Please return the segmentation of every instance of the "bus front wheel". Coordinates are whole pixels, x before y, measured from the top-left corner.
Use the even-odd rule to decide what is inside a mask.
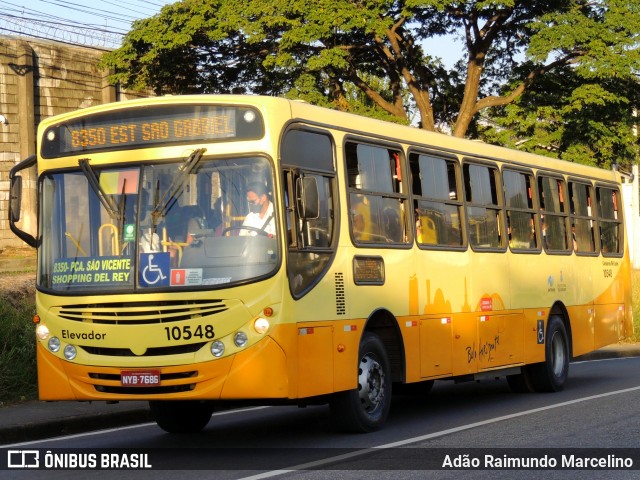
[[[213,412],[213,403],[204,401],[149,401],[151,413],[159,427],[169,433],[196,433],[202,430],[208,423]]]
[[[365,333],[361,341],[359,351],[358,376],[358,385],[356,389],[334,394],[330,405],[333,420],[337,428],[344,431],[360,433],[372,432],[379,429],[385,422],[389,411],[392,391],[390,365],[386,351],[382,342],[378,336],[372,333]]]

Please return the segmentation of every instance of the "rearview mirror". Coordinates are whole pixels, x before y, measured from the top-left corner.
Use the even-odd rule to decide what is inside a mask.
[[[16,176],[11,178],[10,193],[9,216],[10,221],[15,223],[19,221],[21,213],[22,183],[22,176]]]
[[[36,248],[37,242],[35,237],[21,228],[17,224],[21,218],[22,198],[23,190],[22,177],[19,172],[36,166],[37,156],[33,155],[19,163],[12,168],[9,173],[10,188],[9,209],[9,226],[12,232],[30,246]]]
[[[319,218],[319,196],[316,178],[312,176],[300,177],[297,179],[298,209],[298,214],[301,218],[307,220]]]

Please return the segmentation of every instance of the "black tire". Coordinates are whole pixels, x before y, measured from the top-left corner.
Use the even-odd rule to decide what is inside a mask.
[[[358,374],[358,388],[334,394],[330,403],[332,419],[338,430],[356,433],[367,433],[380,429],[385,422],[390,408],[392,389],[390,365],[386,351],[382,342],[377,335],[370,333],[365,333],[362,338],[359,349]]]
[[[555,315],[550,317],[546,332],[545,349],[545,362],[539,364],[535,364],[528,367],[534,389],[539,392],[557,392],[563,389],[568,377],[570,358],[570,353],[567,332],[561,316]]]
[[[529,366],[524,366],[526,367],[522,367],[522,371],[520,374],[510,375],[507,376],[507,382],[512,392],[517,393],[532,393],[536,391],[532,381]]]
[[[202,430],[208,423],[213,412],[213,406],[212,402],[200,401],[149,401],[151,413],[158,426],[169,433],[196,433]]]

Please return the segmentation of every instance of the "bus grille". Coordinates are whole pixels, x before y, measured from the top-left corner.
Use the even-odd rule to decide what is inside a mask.
[[[134,387],[112,386],[96,385],[94,386],[96,390],[102,393],[129,395],[151,395],[187,392],[195,389],[195,384],[189,384],[187,385],[175,385],[169,386],[147,387]]]
[[[197,351],[207,343],[205,342],[191,344],[162,347],[156,347],[148,348],[142,356],[179,355],[177,354],[193,353]],[[108,356],[129,357],[138,356],[129,349],[127,348],[109,348],[80,345],[79,347],[91,354],[98,355]]]
[[[79,305],[71,305],[57,308],[57,314],[60,318],[73,321],[113,325],[137,325],[184,321],[224,312],[229,308],[222,300],[194,300],[190,301],[135,302],[116,302]]]

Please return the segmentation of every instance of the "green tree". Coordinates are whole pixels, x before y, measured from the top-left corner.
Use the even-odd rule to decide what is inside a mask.
[[[611,76],[627,80],[639,63],[640,4],[635,0],[480,0],[464,2],[445,0],[222,0],[186,0],[164,7],[158,16],[136,22],[120,48],[104,56],[103,66],[116,70],[113,78],[128,88],[153,88],[157,93],[218,92],[248,91],[262,94],[295,96],[340,109],[366,111],[376,116],[390,116],[408,124],[415,110],[422,128],[434,130],[438,124],[447,123],[459,138],[475,131],[479,112],[512,104],[542,78],[570,66],[581,84]],[[423,40],[444,35],[458,35],[464,45],[460,62],[449,72],[423,49]]]
[[[547,74],[535,83],[514,102],[501,107],[490,109],[489,116],[479,127],[478,136],[488,142],[547,156],[560,157],[566,160],[607,168],[615,164],[628,168],[637,158],[638,150],[637,139],[634,135],[634,106],[639,104],[638,83],[634,78],[619,79],[615,76],[585,81],[574,68],[567,66]]]

